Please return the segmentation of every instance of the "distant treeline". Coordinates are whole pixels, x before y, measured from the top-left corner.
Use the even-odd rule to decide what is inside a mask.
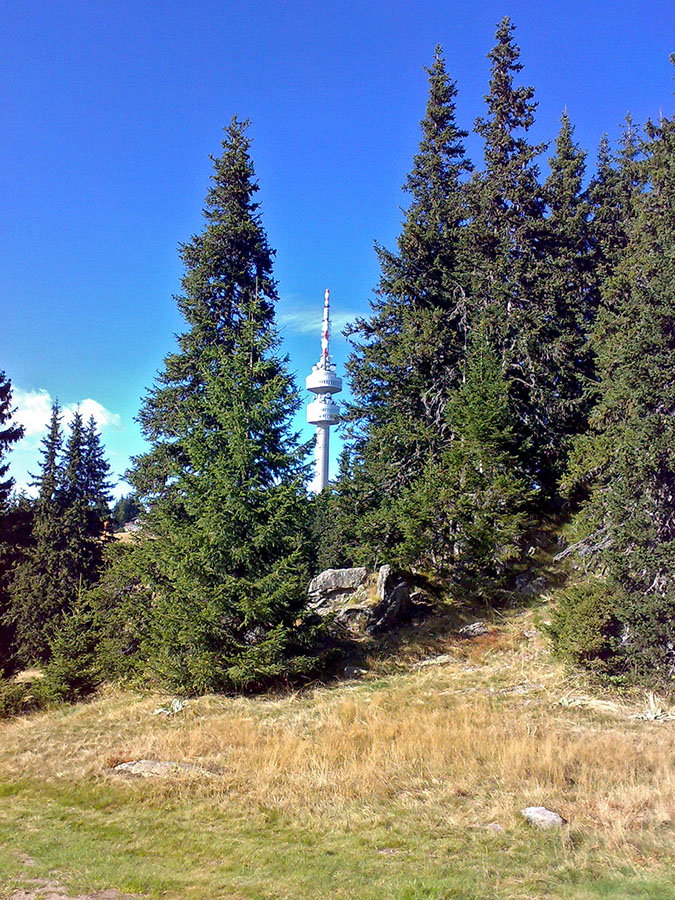
[[[53,697],[78,697],[106,678],[136,678],[190,692],[257,689],[279,681],[310,679],[322,663],[323,635],[306,611],[308,578],[322,567],[385,562],[436,582],[450,596],[492,606],[509,600],[533,530],[543,522],[569,520],[585,564],[558,601],[549,630],[556,653],[613,678],[672,679],[675,667],[675,123],[667,117],[638,129],[629,116],[616,150],[603,137],[594,172],[586,186],[586,160],[566,111],[552,147],[528,142],[536,111],[533,88],[520,84],[520,53],[508,18],[497,27],[485,113],[474,125],[484,144],[484,165],[478,170],[464,152],[467,133],[456,120],[456,94],[439,47],[429,70],[429,94],[419,147],[404,187],[408,201],[396,249],[375,246],[382,271],[369,314],[349,326],[351,400],[344,407],[345,448],[337,481],[317,498],[307,496],[307,450],[290,426],[302,401],[279,345],[271,248],[262,225],[246,121],[231,120],[206,195],[203,230],[180,248],[185,270],[178,306],[187,324],[138,413],[149,451],[134,459],[128,475],[140,528],[129,543],[111,540],[109,471],[94,423],[75,416],[65,448],[55,405],[34,501],[11,495],[11,480],[2,483],[2,666],[43,663]],[[0,378],[0,460],[22,433],[11,425],[11,384]],[[550,173],[542,182],[537,161],[548,149]]]

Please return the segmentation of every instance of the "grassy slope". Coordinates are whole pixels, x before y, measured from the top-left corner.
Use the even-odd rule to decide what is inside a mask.
[[[363,680],[270,699],[204,697],[173,718],[151,715],[161,698],[113,692],[90,703],[0,723],[0,897],[8,897],[30,879],[50,877],[75,891],[115,888],[143,896],[203,900],[217,898],[352,898],[361,900],[606,898],[675,899],[673,812],[675,804],[675,722],[633,719],[645,700],[597,701],[551,662],[541,637],[532,636],[531,612],[505,619],[490,635],[470,641],[424,635],[389,657],[372,660],[373,673]],[[208,771],[149,780],[124,778],[111,771],[115,761],[140,758],[183,760],[200,764]],[[553,834],[534,831],[518,814],[527,805],[547,805],[569,818],[570,826]],[[414,668],[415,656],[448,651],[452,659],[443,665]]]

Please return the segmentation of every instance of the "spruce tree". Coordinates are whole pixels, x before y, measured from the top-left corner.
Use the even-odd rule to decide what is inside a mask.
[[[102,541],[103,525],[110,515],[102,491],[106,490],[105,475],[109,469],[95,426],[92,420],[86,428],[80,411],[76,409],[71,423],[69,437],[65,448],[59,501],[64,542],[63,561],[69,583],[78,585],[78,592],[96,582],[102,563]]]
[[[84,471],[85,497],[91,513],[95,517],[91,526],[100,528],[110,517],[110,504],[112,497],[112,485],[110,479],[110,464],[106,458],[105,453],[95,419],[92,414],[87,424],[84,435]]]
[[[7,378],[4,371],[0,371],[0,514],[7,501],[13,486],[13,479],[7,477],[9,465],[3,460],[11,446],[22,438],[24,433],[23,427],[11,422],[12,417],[16,411],[12,406],[12,387],[11,380]]]
[[[638,127],[629,112],[626,117],[619,144],[619,148],[616,159],[618,175],[618,201],[624,233],[627,237],[630,225],[635,212],[635,203],[638,195],[641,191],[644,180],[644,167],[642,163],[642,144]]]
[[[70,433],[66,444],[62,468],[60,489],[62,502],[65,507],[80,503],[84,506],[86,502],[86,481],[87,481],[85,440],[84,425],[81,413],[78,408],[74,413],[70,426]]]
[[[216,159],[204,210],[205,228],[180,249],[185,269],[178,305],[187,326],[142,406],[140,424],[151,449],[135,460],[128,477],[142,506],[144,525],[132,558],[143,583],[153,591],[153,609],[143,650],[164,680],[187,692],[251,688],[298,671],[308,663],[298,651],[296,625],[305,605],[308,576],[308,504],[305,488],[305,448],[300,446],[289,422],[301,403],[285,358],[280,356],[273,308],[278,298],[272,271],[272,254],[261,221],[246,121],[233,120],[226,129],[222,155]]]
[[[594,376],[593,356],[590,347],[589,336],[596,316],[599,298],[599,286],[590,232],[591,207],[583,183],[585,171],[585,154],[574,141],[574,129],[566,111],[562,117],[560,130],[555,143],[555,152],[550,161],[550,174],[543,187],[549,213],[546,223],[548,262],[545,290],[553,305],[554,317],[543,332],[548,344],[547,376],[550,383],[548,418],[548,431],[559,447],[559,458],[550,460],[557,475],[561,475],[571,439],[586,430],[588,410],[588,383]]]
[[[518,447],[509,404],[508,385],[502,374],[500,358],[493,348],[486,329],[481,323],[472,331],[464,372],[464,380],[449,399],[446,415],[454,437],[437,463],[429,461],[418,483],[401,498],[403,539],[397,550],[398,562],[403,565],[412,563],[447,577],[462,596],[470,595],[489,603],[502,597],[507,583],[510,562],[520,554],[520,541],[529,522],[528,505],[532,500],[530,484],[518,458]]]
[[[595,173],[590,182],[588,193],[592,214],[591,232],[597,281],[601,285],[604,280],[612,274],[628,244],[628,232],[634,215],[636,199],[641,190],[639,161],[640,149],[635,126],[630,115],[626,119],[616,159],[613,155],[607,136],[603,135],[599,147]]]
[[[32,483],[38,490],[33,513],[31,545],[16,568],[11,587],[12,601],[11,616],[16,629],[16,638],[21,658],[27,662],[48,660],[51,654],[51,646],[75,602],[99,577],[103,560],[102,533],[103,522],[90,497],[90,477],[88,469],[88,434],[79,411],[74,413],[67,442],[64,449],[59,403],[54,402],[48,432],[43,442],[41,470]],[[99,442],[99,461],[106,465]]]
[[[351,380],[352,399],[345,410],[353,475],[351,485],[337,486],[337,495],[357,502],[360,539],[377,554],[377,547],[392,547],[398,531],[395,508],[396,497],[420,472],[430,455],[437,458],[448,432],[444,414],[447,397],[459,380],[466,336],[466,275],[462,263],[461,232],[467,214],[462,177],[472,168],[465,155],[463,140],[468,134],[457,126],[455,118],[456,85],[448,78],[441,48],[437,47],[433,64],[428,70],[429,92],[419,148],[403,190],[410,196],[396,253],[376,245],[382,273],[370,317],[357,320],[349,331],[354,347],[346,366]],[[342,481],[350,477],[343,470]]]
[[[25,503],[20,500],[12,501],[11,494],[14,482],[8,475],[9,466],[5,459],[8,452],[14,444],[22,438],[24,431],[23,427],[11,421],[16,410],[12,407],[12,389],[11,380],[0,370],[0,675],[5,671],[9,671],[13,662],[14,629],[8,618],[9,608],[9,599],[8,590],[12,571],[17,562],[19,548],[25,543],[26,515]]]
[[[10,674],[18,664],[15,621],[12,612],[12,603],[11,586],[15,570],[24,557],[31,545],[31,539],[33,512],[33,503],[24,493],[17,495],[12,495],[5,503],[0,520],[0,676]]]
[[[32,477],[32,486],[37,488],[37,506],[50,507],[57,500],[62,481],[61,456],[63,449],[63,435],[61,426],[62,412],[57,399],[52,405],[50,420],[47,434],[42,442],[42,462],[39,474]]]
[[[523,68],[511,21],[506,16],[497,27],[495,48],[488,54],[491,66],[486,116],[476,121],[475,130],[484,140],[485,171],[475,177],[472,184],[473,214],[469,234],[472,269],[472,291],[475,321],[483,321],[493,337],[502,362],[524,458],[528,459],[534,481],[550,487],[552,467],[558,452],[555,428],[556,387],[551,365],[553,336],[549,333],[555,318],[554,300],[545,291],[547,251],[544,195],[538,180],[537,158],[546,145],[532,145],[526,137],[535,120],[534,88],[513,83]]]
[[[599,373],[598,400],[591,414],[591,432],[577,441],[567,480],[568,486],[582,486],[591,494],[580,516],[599,567],[608,579],[608,594],[614,598],[614,614],[623,624],[622,652],[630,668],[642,677],[671,677],[675,667],[672,624],[675,617],[675,452],[675,391],[672,384],[675,361],[675,180],[672,173],[675,156],[675,122],[664,118],[659,127],[649,125],[644,162],[636,163],[633,145],[624,156],[625,187],[624,224],[627,242],[614,274],[603,282],[603,302],[593,336]]]
[[[42,460],[39,474],[33,477],[33,485],[39,489],[33,512],[32,541],[25,557],[17,567],[11,584],[12,606],[11,615],[15,626],[17,645],[21,657],[25,662],[44,661],[49,656],[49,639],[53,634],[59,616],[68,605],[70,598],[70,585],[65,581],[64,560],[64,533],[62,517],[61,493],[62,473],[60,459],[63,447],[63,437],[61,427],[61,408],[56,400],[53,404],[48,432],[42,443]]]
[[[595,269],[600,285],[612,271],[617,261],[617,254],[625,245],[625,211],[621,209],[618,196],[619,175],[613,161],[610,144],[607,135],[603,135],[598,150],[595,172],[590,182],[588,192],[592,212],[591,233],[594,255]]]

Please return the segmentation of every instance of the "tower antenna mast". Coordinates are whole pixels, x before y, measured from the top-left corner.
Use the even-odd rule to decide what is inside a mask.
[[[318,494],[327,486],[329,457],[330,427],[339,421],[339,408],[332,395],[342,391],[342,379],[336,375],[335,366],[331,361],[329,350],[330,326],[330,291],[326,289],[324,299],[321,345],[321,355],[319,361],[314,365],[311,373],[306,379],[306,389],[317,396],[307,406],[307,418],[309,423],[316,425],[315,467],[312,491]]]

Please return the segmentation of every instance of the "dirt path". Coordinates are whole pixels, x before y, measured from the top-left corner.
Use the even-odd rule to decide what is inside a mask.
[[[30,888],[11,894],[8,900],[138,900],[131,895],[121,893],[113,889],[108,889],[88,894],[84,894],[73,897],[60,885],[54,882],[35,879]]]

